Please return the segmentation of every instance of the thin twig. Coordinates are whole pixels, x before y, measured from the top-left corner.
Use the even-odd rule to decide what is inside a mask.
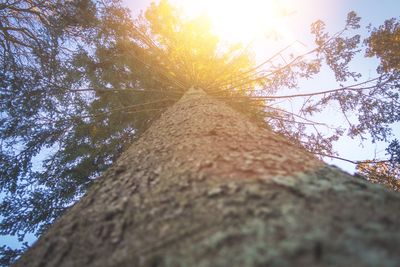
[[[352,160],[337,156],[330,155],[322,153],[316,152],[312,152],[313,154],[331,158],[336,159],[350,163],[357,165],[359,164],[368,163],[386,163],[391,161],[389,160],[376,160],[372,161],[368,160]]]

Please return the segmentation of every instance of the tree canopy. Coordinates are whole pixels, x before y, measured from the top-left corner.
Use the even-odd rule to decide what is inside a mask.
[[[287,48],[258,64],[246,46],[238,44],[226,46],[213,34],[207,17],[187,18],[165,0],[154,3],[135,20],[119,0],[50,0],[6,1],[0,4],[0,107],[1,111],[0,126],[1,149],[0,154],[0,184],[4,197],[0,207],[0,214],[3,218],[0,227],[0,234],[18,235],[22,241],[27,232],[40,233],[69,206],[85,193],[92,181],[112,164],[166,108],[172,105],[192,86],[198,87],[247,115],[251,120],[286,136],[293,142],[320,156],[335,155],[331,144],[341,136],[362,137],[371,136],[373,141],[392,141],[391,125],[400,120],[399,88],[400,29],[398,19],[390,19],[377,28],[370,28],[370,36],[363,41],[358,32],[360,18],[353,12],[349,13],[344,28],[335,34],[328,33],[322,20],[315,22],[310,29],[315,38],[315,47],[301,55],[285,55],[286,60],[281,60]],[[294,92],[301,79],[310,79],[319,72],[324,64],[330,68],[341,86],[337,89],[308,93]],[[313,115],[322,111],[333,103],[337,105],[345,117],[356,117],[345,127],[333,128],[326,135],[319,129],[327,126],[313,120]],[[349,65],[353,58],[363,50],[366,57],[378,57],[380,61],[376,77],[366,80],[358,73],[351,70]],[[276,103],[283,99],[304,98],[302,107],[295,113],[278,107]],[[395,170],[399,163],[398,141],[393,141],[388,149],[388,161]],[[4,246],[1,253],[6,257],[16,256]],[[294,94],[278,95],[280,89],[293,90]],[[345,85],[349,80],[354,81],[354,85]]]

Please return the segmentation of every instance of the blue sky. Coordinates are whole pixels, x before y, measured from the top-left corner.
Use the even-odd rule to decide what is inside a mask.
[[[298,4],[302,8],[297,8],[293,16],[293,24],[297,26],[293,30],[296,34],[296,38],[303,42],[309,42],[311,37],[309,33],[309,27],[312,22],[318,19],[325,21],[330,31],[334,32],[342,27],[348,11],[355,10],[362,19],[362,23],[364,27],[370,23],[377,26],[383,23],[384,20],[393,17],[399,17],[400,11],[400,1],[396,0],[322,0],[298,0]],[[380,151],[380,155],[384,155],[383,151],[385,146],[382,144],[372,144],[366,141],[361,147],[358,140],[352,140],[346,137],[335,146],[341,157],[357,160],[367,159],[373,157],[375,153]],[[330,73],[324,73],[319,78],[311,81],[305,82],[302,86],[325,89],[334,88],[338,85],[332,79]],[[374,60],[360,62],[353,65],[353,68],[361,71],[367,75],[375,70],[376,64]],[[124,2],[137,14],[151,2],[147,0],[125,0]],[[18,243],[15,237],[6,237],[2,236],[0,239],[0,245],[6,244],[14,247],[18,247]],[[351,164],[347,164],[340,161],[327,161],[338,165],[348,171],[352,172],[355,167]],[[394,125],[395,132],[400,133],[400,129],[399,125]],[[29,236],[28,241],[33,242],[36,238]],[[243,1],[244,6],[247,1]]]

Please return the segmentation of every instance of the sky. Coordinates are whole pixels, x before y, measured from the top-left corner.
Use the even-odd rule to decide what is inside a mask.
[[[319,19],[323,20],[326,24],[329,31],[333,32],[342,29],[347,13],[352,10],[356,11],[358,15],[362,17],[363,28],[370,23],[377,26],[382,24],[384,20],[393,17],[399,17],[400,5],[400,1],[396,0],[293,0],[292,12],[287,21],[288,27],[296,40],[298,40],[307,45],[311,45],[312,37],[309,31],[311,23]],[[385,144],[372,144],[368,141],[360,144],[359,140],[352,140],[348,138],[344,138],[335,145],[335,147],[341,157],[347,158],[353,160],[372,159],[377,153],[379,157],[384,155]],[[309,88],[322,89],[336,88],[337,84],[333,80],[332,74],[325,72],[316,79],[305,81],[301,84],[300,90],[308,90]],[[150,0],[124,0],[124,3],[131,9],[134,16],[149,5]],[[367,61],[363,60],[354,64],[353,67],[367,75],[375,70],[377,61],[373,60]],[[12,247],[20,246],[15,237],[8,237],[0,236],[0,246],[6,244]],[[335,160],[327,160],[328,163],[337,165],[349,172],[354,172],[354,165]],[[265,51],[273,52],[274,48],[264,46],[261,42],[256,51],[260,60],[266,55]],[[323,114],[331,120],[338,119],[334,114]],[[400,133],[400,125],[394,125],[394,132]],[[29,236],[27,240],[32,243],[35,239],[34,236]],[[236,1],[244,6],[250,1]]]

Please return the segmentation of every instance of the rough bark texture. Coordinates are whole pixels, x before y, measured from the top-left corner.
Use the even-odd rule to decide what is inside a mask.
[[[400,266],[400,212],[400,194],[393,193],[345,173],[318,160],[305,151],[292,145],[284,138],[254,125],[243,116],[220,102],[209,97],[199,90],[190,90],[182,99],[165,113],[93,186],[85,196],[62,216],[21,258],[15,266],[183,266],[360,266]]]

